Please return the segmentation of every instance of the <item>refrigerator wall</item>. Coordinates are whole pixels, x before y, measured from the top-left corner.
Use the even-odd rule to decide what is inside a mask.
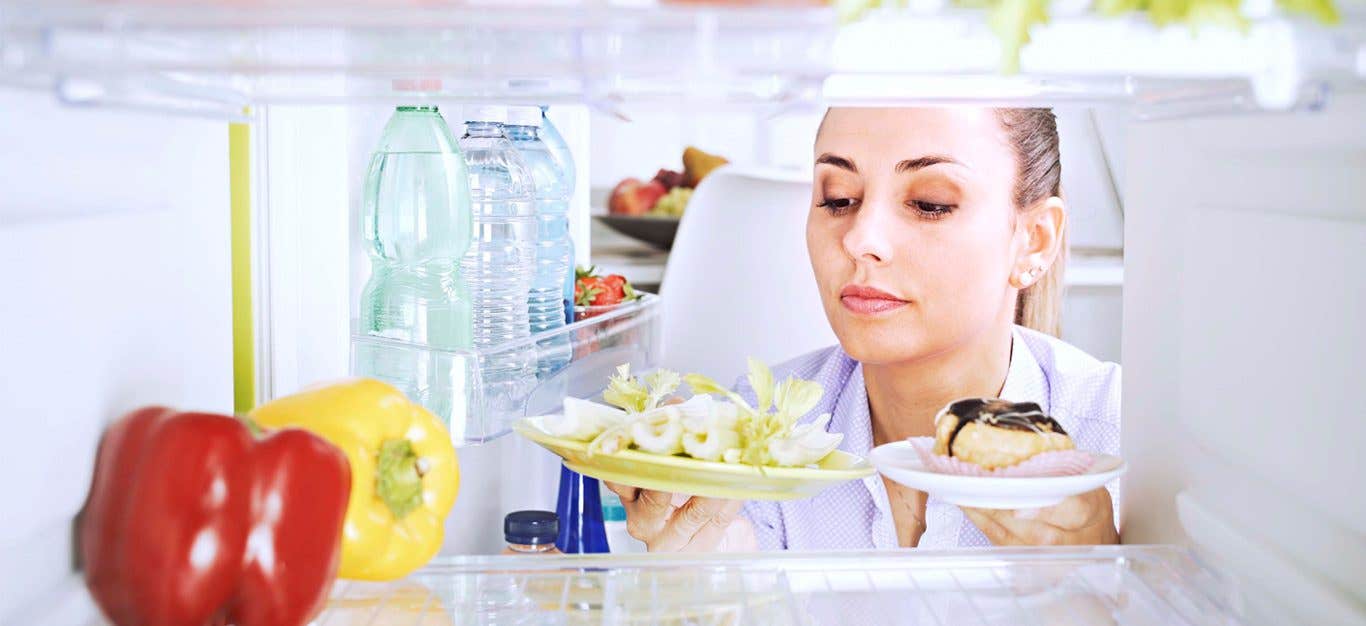
[[[1124,455],[1133,469],[1125,478],[1123,539],[1129,543],[1189,542],[1217,564],[1239,574],[1250,615],[1259,623],[1359,623],[1366,596],[1366,500],[1360,497],[1366,424],[1354,398],[1362,386],[1362,354],[1366,352],[1366,178],[1366,96],[1334,96],[1325,110],[1311,114],[1222,117],[1147,123],[1129,136],[1127,194],[1123,422]]]

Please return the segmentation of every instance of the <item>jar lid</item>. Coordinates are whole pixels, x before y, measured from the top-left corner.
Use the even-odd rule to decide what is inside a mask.
[[[504,530],[505,540],[508,544],[525,545],[542,545],[554,543],[558,535],[559,528],[558,517],[556,513],[548,511],[528,510],[512,512],[506,515],[504,522]]]

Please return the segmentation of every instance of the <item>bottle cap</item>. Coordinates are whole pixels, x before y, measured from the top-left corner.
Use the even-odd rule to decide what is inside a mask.
[[[531,106],[509,106],[507,114],[507,125],[539,127],[541,126],[542,115],[539,107]]]
[[[513,512],[506,515],[504,522],[504,530],[505,540],[508,544],[525,545],[542,545],[554,543],[558,535],[559,526],[557,513],[547,511],[527,510]]]
[[[465,119],[468,122],[480,122],[505,123],[507,119],[507,108],[499,105],[480,105],[482,106],[464,107]]]

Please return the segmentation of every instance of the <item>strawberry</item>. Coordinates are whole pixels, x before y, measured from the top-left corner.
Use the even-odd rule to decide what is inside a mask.
[[[596,275],[594,266],[585,270],[580,268],[576,271],[575,296],[575,305],[579,307],[598,306],[609,306],[636,299],[638,295],[630,284],[623,276],[615,274],[601,277]]]

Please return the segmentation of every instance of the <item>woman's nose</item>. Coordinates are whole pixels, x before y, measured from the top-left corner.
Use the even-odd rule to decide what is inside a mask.
[[[847,252],[857,262],[867,262],[875,264],[885,264],[892,261],[893,249],[891,242],[894,227],[887,208],[879,204],[867,203],[855,213],[851,227],[846,233],[843,242]]]

